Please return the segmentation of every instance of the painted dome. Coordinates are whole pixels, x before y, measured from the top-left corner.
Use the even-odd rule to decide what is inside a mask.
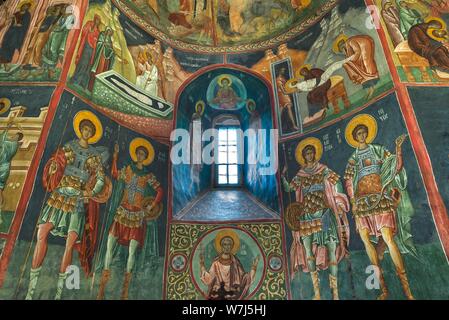
[[[234,52],[249,51],[268,47],[284,42],[309,27],[331,9],[337,1],[316,0],[275,0],[271,1],[257,0],[182,0],[178,1],[140,0],[114,0],[113,2],[128,16],[155,37],[177,48],[208,52]]]

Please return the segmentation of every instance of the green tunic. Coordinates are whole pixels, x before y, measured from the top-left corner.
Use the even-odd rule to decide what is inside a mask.
[[[18,141],[12,141],[8,140],[7,131],[4,131],[0,136],[0,189],[3,190],[9,177],[10,173],[11,160],[17,152],[19,144]]]
[[[412,27],[416,25],[424,22],[422,18],[420,13],[417,10],[404,8],[400,6],[399,7],[400,29],[401,32],[405,40],[406,39],[407,41],[409,31]]]
[[[113,41],[111,36],[106,35],[106,31],[100,33],[97,43],[93,64],[90,72],[97,73],[101,73],[108,70],[97,70],[101,67],[105,68],[104,62],[108,60],[107,64],[110,69],[114,65],[115,53],[113,49]]]
[[[42,61],[44,65],[49,68],[54,68],[57,64],[59,59],[64,58],[66,42],[70,30],[69,27],[71,24],[72,15],[68,17],[61,17],[56,24],[50,34],[48,40],[43,49],[42,56]]]
[[[308,172],[304,169],[300,170],[301,175],[296,175],[290,184],[283,176],[282,178],[283,186],[286,192],[301,192],[303,198],[301,203],[303,207],[303,213],[299,219],[301,223],[301,228],[300,232],[302,237],[312,237],[312,242],[320,246],[324,246],[331,242],[339,243],[338,230],[338,224],[334,213],[330,207],[326,204],[325,185],[325,180],[331,180],[333,185],[339,190],[342,190],[341,184],[338,181],[338,175],[328,168],[316,173],[312,171]]]

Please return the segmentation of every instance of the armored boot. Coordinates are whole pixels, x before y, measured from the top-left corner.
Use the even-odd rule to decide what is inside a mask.
[[[42,267],[37,267],[39,268],[33,269],[31,267],[30,274],[30,280],[28,289],[27,294],[25,299],[28,300],[32,300],[38,280],[40,273]]]
[[[310,272],[310,273],[312,280],[314,291],[314,295],[313,300],[321,300],[320,289],[319,285],[319,281],[318,272],[316,271],[312,271],[314,272]]]
[[[67,277],[67,273],[59,273],[59,275],[57,285],[57,289],[55,297],[55,300],[60,300],[62,295],[63,290],[65,283],[65,281]]]
[[[103,270],[101,278],[100,283],[99,291],[97,296],[97,300],[104,300],[105,295],[105,291],[106,285],[110,278],[110,270]]]
[[[408,301],[409,300],[415,300],[411,292],[408,280],[405,270],[397,270],[397,273],[401,283],[403,290],[404,293]]]
[[[121,300],[128,300],[129,285],[131,280],[132,274],[133,273],[127,272],[125,274],[124,282],[123,284],[121,296]]]
[[[333,276],[334,275],[329,275],[329,279],[330,287],[332,290],[333,301],[334,300],[339,300],[338,285],[337,277]]]

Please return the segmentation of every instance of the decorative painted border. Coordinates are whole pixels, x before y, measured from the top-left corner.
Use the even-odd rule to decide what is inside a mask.
[[[194,251],[199,242],[209,233],[215,230],[226,228],[232,228],[239,229],[251,236],[258,244],[264,255],[263,256],[265,266],[267,262],[266,258],[274,255],[279,256],[283,262],[283,266],[279,271],[275,272],[268,268],[265,269],[260,283],[248,299],[264,300],[287,299],[288,295],[286,274],[287,272],[285,261],[286,257],[283,252],[283,239],[281,235],[283,231],[281,223],[269,223],[229,224],[212,225],[181,223],[175,223],[170,226],[168,231],[169,239],[167,243],[167,256],[171,257],[177,254],[181,254],[191,258]],[[181,272],[173,270],[170,264],[166,264],[165,272],[165,290],[164,299],[173,300],[182,300],[186,299],[193,300],[204,298],[191,276],[191,261],[189,261],[188,267]]]
[[[200,53],[204,53],[217,54],[230,52],[237,53],[268,49],[290,40],[299,34],[305,31],[321,19],[339,3],[339,0],[330,0],[316,11],[315,14],[305,20],[289,30],[271,39],[248,44],[240,44],[232,46],[205,46],[192,44],[179,40],[170,39],[169,35],[161,31],[137,14],[126,5],[123,0],[112,0],[113,4],[124,14],[144,30],[161,41],[178,49]]]

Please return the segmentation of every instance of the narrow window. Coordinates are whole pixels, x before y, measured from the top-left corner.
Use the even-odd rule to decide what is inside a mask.
[[[239,152],[237,144],[237,132],[238,128],[234,127],[220,127],[219,130],[219,154],[218,161],[217,180],[219,186],[235,186],[240,184],[240,175],[238,162],[239,156]]]

